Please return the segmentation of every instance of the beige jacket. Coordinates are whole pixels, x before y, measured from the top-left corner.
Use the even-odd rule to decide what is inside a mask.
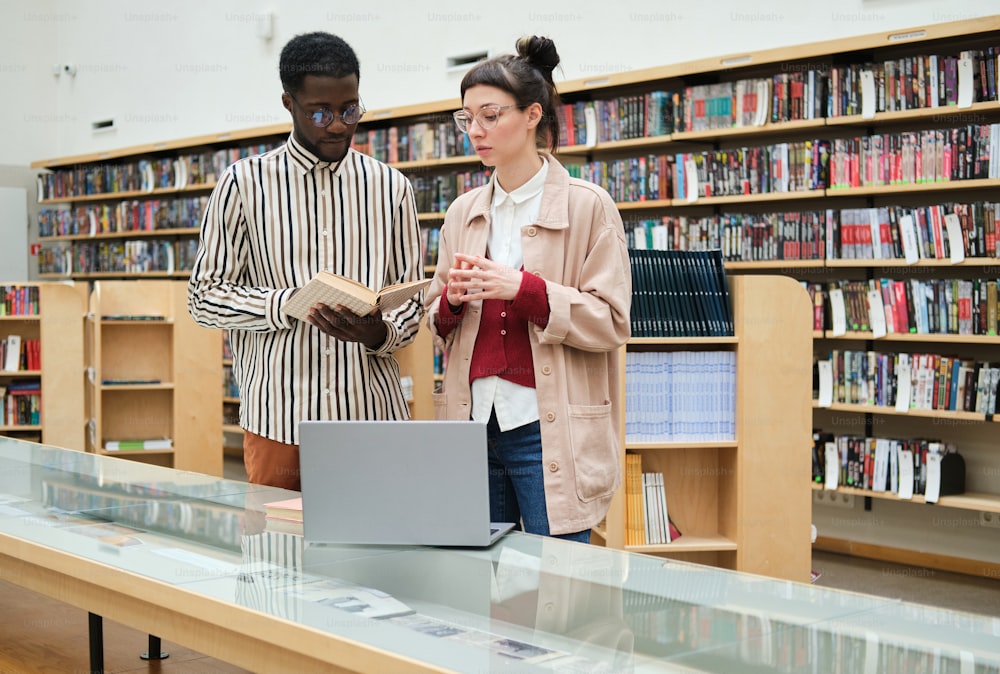
[[[537,224],[521,228],[524,269],[545,279],[550,312],[547,328],[529,327],[541,427],[546,500],[551,534],[561,534],[585,530],[600,522],[621,479],[621,410],[618,350],[630,337],[631,276],[621,216],[607,192],[591,183],[572,178],[552,156],[545,155],[550,164]],[[469,304],[460,325],[443,342],[436,329],[438,307],[454,252],[485,255],[490,225],[492,183],[460,196],[448,209],[439,242],[439,264],[427,297],[429,327],[437,344],[448,351],[448,364],[442,389],[435,396],[435,414],[438,419],[469,419],[471,414],[470,367],[481,315],[481,302]]]

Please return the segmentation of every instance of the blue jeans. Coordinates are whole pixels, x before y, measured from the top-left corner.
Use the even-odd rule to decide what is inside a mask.
[[[514,522],[527,533],[550,536],[545,499],[540,426],[537,421],[501,433],[495,415],[492,415],[487,427],[489,470],[490,519],[495,522]],[[554,537],[580,542],[590,543],[590,529],[579,532],[559,535]]]

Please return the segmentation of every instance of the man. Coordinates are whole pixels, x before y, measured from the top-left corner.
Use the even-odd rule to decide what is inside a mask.
[[[374,288],[422,278],[419,227],[412,187],[403,174],[349,147],[364,108],[358,93],[359,65],[353,49],[339,37],[318,31],[296,36],[283,47],[279,63],[283,105],[291,114],[293,130],[285,145],[268,153],[239,160],[225,171],[212,193],[202,222],[199,248],[189,284],[189,312],[200,325],[228,330],[233,354],[233,370],[241,395],[240,424],[244,429],[244,460],[250,482],[299,490],[298,421],[321,419],[404,419],[409,417],[393,352],[413,341],[423,312],[420,294],[391,313],[359,317],[344,308],[316,306],[305,323],[288,316],[280,309],[317,271],[328,270]]]

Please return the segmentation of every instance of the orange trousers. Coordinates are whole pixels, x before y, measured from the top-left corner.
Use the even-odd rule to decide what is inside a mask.
[[[299,445],[284,444],[252,433],[244,429],[244,463],[247,474],[247,478],[250,483],[272,486],[296,491],[300,491]]]

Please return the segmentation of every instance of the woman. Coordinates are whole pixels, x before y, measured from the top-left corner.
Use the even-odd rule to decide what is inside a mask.
[[[428,294],[429,326],[439,345],[449,353],[443,387],[434,400],[438,419],[472,419],[488,423],[491,516],[494,521],[521,522],[527,532],[589,542],[590,528],[602,520],[620,480],[620,411],[618,349],[630,336],[631,274],[621,217],[606,190],[571,177],[551,153],[558,146],[560,104],[551,73],[560,61],[552,40],[528,36],[517,42],[517,55],[502,55],[476,65],[464,77],[461,86],[463,108],[454,114],[458,129],[467,133],[483,164],[494,169],[490,183],[461,196],[449,207],[441,232],[437,270]]]

